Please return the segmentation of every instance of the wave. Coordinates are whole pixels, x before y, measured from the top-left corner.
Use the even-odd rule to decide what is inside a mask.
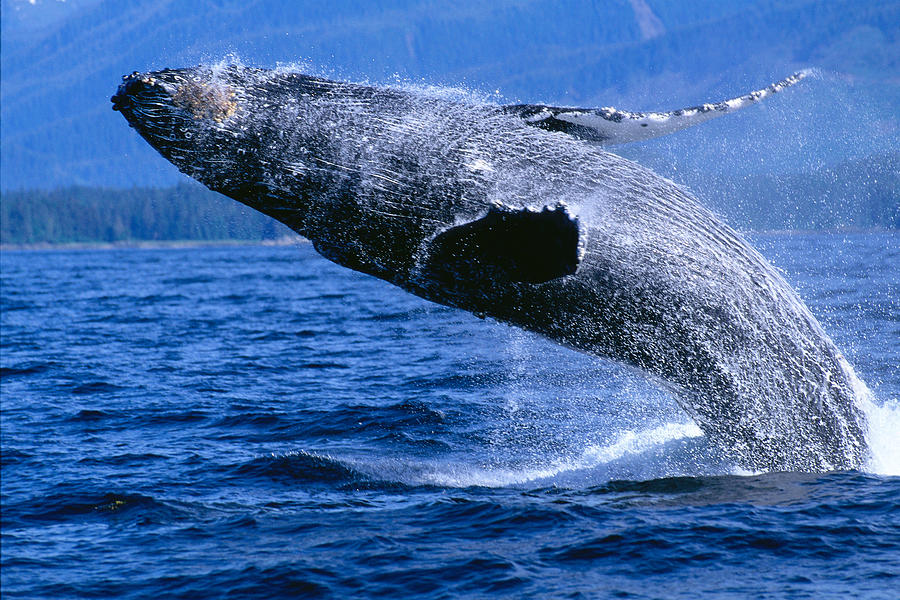
[[[94,490],[85,490],[78,484],[59,484],[54,492],[46,496],[29,498],[16,502],[4,503],[3,519],[4,529],[23,527],[35,522],[57,522],[98,518],[140,522],[143,525],[154,523],[166,523],[185,517],[189,512],[185,503],[158,499],[144,494],[109,492]]]
[[[11,377],[36,375],[44,373],[59,365],[53,361],[45,363],[35,362],[26,363],[11,367],[0,367],[0,379]]]
[[[125,389],[120,386],[105,381],[99,380],[82,383],[73,387],[70,393],[77,395],[89,395],[110,394]]]
[[[452,487],[508,487],[536,487],[549,486],[580,487],[596,485],[615,479],[643,480],[680,475],[701,475],[732,473],[736,472],[732,466],[716,458],[716,451],[693,422],[674,422],[641,431],[627,430],[620,432],[612,443],[590,445],[575,457],[553,459],[544,464],[529,464],[525,466],[497,466],[445,465],[423,475],[423,481],[436,485]]]
[[[574,456],[551,458],[543,462],[532,457],[523,464],[473,464],[457,457],[442,459],[361,458],[305,451],[298,451],[258,458],[237,468],[234,474],[278,480],[284,482],[328,483],[344,486],[369,488],[420,487],[467,488],[473,487],[535,489],[545,488],[620,491],[621,484],[642,485],[675,481],[679,490],[685,487],[680,482],[687,480],[698,482],[714,477],[739,477],[752,483],[755,478],[798,478],[820,477],[820,474],[760,473],[746,471],[724,458],[722,453],[692,421],[679,421],[645,429],[621,431],[610,443],[589,445]],[[900,405],[895,402],[879,406],[873,403],[868,408],[872,456],[863,471],[875,475],[897,475],[900,471],[900,452],[895,443],[896,431],[900,430]],[[733,481],[725,487],[734,489]]]
[[[301,483],[324,483],[339,484],[367,480],[367,476],[353,468],[348,462],[333,458],[327,455],[304,451],[294,451],[282,454],[273,454],[257,458],[232,468],[232,476],[239,479],[258,478],[290,484]]]
[[[738,473],[734,467],[717,459],[715,451],[695,424],[681,422],[640,431],[624,431],[609,445],[590,445],[576,457],[552,459],[545,464],[509,465],[476,465],[455,458],[442,460],[383,458],[379,459],[361,458],[301,450],[259,457],[231,468],[231,476],[238,478],[262,478],[288,484],[316,483],[369,488],[401,487],[488,488],[513,487],[530,489],[551,486],[574,487],[596,486],[616,479],[635,480],[657,479],[663,477],[726,474]]]

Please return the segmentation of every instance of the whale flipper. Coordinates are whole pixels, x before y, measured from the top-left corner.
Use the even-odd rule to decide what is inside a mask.
[[[446,284],[468,281],[508,281],[537,284],[575,273],[580,261],[579,233],[578,220],[569,214],[565,206],[558,205],[552,208],[546,207],[540,211],[492,206],[484,217],[450,228],[440,233],[429,243],[426,263],[423,270],[431,280]]]
[[[604,145],[613,145],[645,140],[669,134],[743,108],[795,84],[808,75],[810,71],[800,71],[765,88],[728,100],[665,112],[630,112],[609,107],[599,108],[580,108],[525,104],[502,106],[504,111],[520,116],[526,123],[548,130],[566,133],[578,138]]]

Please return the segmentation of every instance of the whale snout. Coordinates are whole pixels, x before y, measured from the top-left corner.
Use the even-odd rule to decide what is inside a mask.
[[[189,78],[189,73],[181,70],[163,70],[145,73],[136,72],[123,76],[122,80],[111,100],[113,110],[120,112],[129,124],[154,147],[170,160],[177,156],[183,156],[191,146],[191,139],[197,134],[197,121],[190,110],[178,101],[184,89],[194,85]]]
[[[138,120],[156,120],[173,107],[173,92],[176,88],[170,83],[165,81],[154,73],[145,73],[133,72],[132,74],[123,76],[122,81],[116,92],[110,99],[112,103],[112,109],[122,113],[133,127]]]
[[[111,97],[112,108],[120,113],[134,130],[166,158],[187,173],[206,182],[202,173],[207,171],[202,158],[214,151],[221,152],[229,146],[223,143],[223,136],[233,137],[237,118],[232,118],[238,111],[238,98],[235,85],[224,70],[215,71],[205,67],[195,67],[182,69],[165,69],[147,72],[134,72],[123,77],[116,91]],[[219,156],[216,170],[209,170],[209,178],[226,170]]]
[[[145,89],[150,85],[150,78],[144,76],[137,72],[135,72],[130,75],[123,76],[123,82],[118,88],[115,94],[111,97],[112,107],[114,111],[121,111],[131,106],[132,97]]]
[[[117,91],[111,98],[112,108],[125,114],[132,113],[137,109],[144,116],[155,113],[162,109],[180,113],[197,121],[209,119],[219,123],[231,116],[236,111],[235,92],[227,83],[216,80],[200,70],[179,70],[167,69],[162,71],[143,73],[136,72],[125,76]]]
[[[136,71],[131,74],[122,77],[123,81],[118,88],[116,93],[110,98],[113,105],[113,110],[119,110],[133,99],[149,92],[156,96],[160,93],[172,93],[171,85],[159,78],[153,73],[149,73],[143,74]]]

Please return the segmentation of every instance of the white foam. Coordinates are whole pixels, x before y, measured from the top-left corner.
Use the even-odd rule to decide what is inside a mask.
[[[877,475],[900,476],[900,399],[889,399],[883,402],[877,399],[873,393],[863,381],[857,377],[853,369],[841,355],[840,360],[853,387],[858,408],[865,414],[867,424],[866,439],[870,456],[862,467],[863,471]]]
[[[692,422],[685,423],[670,423],[651,429],[640,431],[627,430],[620,433],[615,441],[607,445],[592,445],[585,448],[581,455],[573,459],[557,459],[542,467],[531,467],[520,469],[472,467],[464,465],[456,465],[450,468],[440,468],[422,475],[425,483],[454,487],[482,486],[487,487],[501,487],[539,481],[551,483],[553,479],[566,473],[594,469],[632,455],[640,455],[672,441],[703,436],[702,432],[697,425]]]
[[[620,433],[616,441],[608,446],[591,446],[586,449],[578,461],[572,467],[576,469],[590,468],[614,461],[629,455],[640,454],[668,442],[680,439],[703,436],[702,432],[696,424],[692,422],[686,423],[669,423],[659,427],[638,432],[628,430]]]
[[[892,476],[900,476],[900,401],[892,400],[879,404],[871,398],[865,398],[860,404],[868,420],[868,430],[867,439],[871,456],[863,467],[864,471],[874,474]]]

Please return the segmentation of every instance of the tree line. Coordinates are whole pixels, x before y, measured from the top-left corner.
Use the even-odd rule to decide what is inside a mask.
[[[272,240],[291,235],[291,231],[276,221],[241,204],[197,185],[181,184],[170,188],[107,189],[87,187],[71,187],[59,189],[5,192],[0,200],[0,243],[7,245],[168,241],[253,241]]]
[[[5,192],[0,199],[0,244],[9,245],[173,241],[254,241],[275,240],[293,233],[280,223],[237,202],[194,184],[181,184],[170,188],[109,189],[86,187]],[[704,199],[716,199],[715,209],[733,226],[739,229],[769,230],[900,229],[900,155],[891,155],[849,162],[813,173],[725,178],[717,177],[684,182]]]

